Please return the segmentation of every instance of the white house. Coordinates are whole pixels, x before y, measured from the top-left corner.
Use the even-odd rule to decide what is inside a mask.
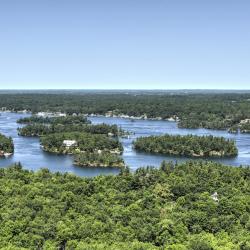
[[[218,193],[216,192],[214,192],[211,196],[212,199],[217,202],[219,201],[218,197]]]
[[[69,147],[76,146],[77,145],[77,141],[75,140],[64,140],[63,143],[64,146]]]

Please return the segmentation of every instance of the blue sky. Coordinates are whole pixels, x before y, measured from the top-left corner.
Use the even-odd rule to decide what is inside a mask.
[[[191,88],[206,89],[218,88],[223,89],[250,89],[250,0],[93,0],[0,0],[0,89],[44,88],[85,89],[187,89]]]

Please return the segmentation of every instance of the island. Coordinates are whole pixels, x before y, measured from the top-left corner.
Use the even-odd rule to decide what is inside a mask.
[[[41,146],[44,151],[59,154],[70,154],[74,155],[74,164],[83,167],[107,167],[122,168],[126,166],[123,160],[119,155],[123,152],[123,148],[117,137],[126,135],[126,132],[116,125],[98,124],[93,125],[87,118],[81,115],[74,115],[52,116],[46,116],[49,114],[43,112],[43,116],[35,115],[19,119],[17,122],[21,124],[25,124],[25,126],[18,128],[18,134],[22,136],[35,136],[40,137]]]
[[[48,152],[62,154],[72,154],[84,152],[107,152],[115,154],[121,154],[123,150],[121,143],[117,140],[101,134],[94,134],[78,132],[69,132],[65,133],[56,133],[43,136],[40,139],[43,150]]]
[[[13,141],[11,137],[8,137],[0,133],[0,157],[7,157],[13,154],[14,152],[14,146]]]
[[[74,161],[74,165],[88,167],[105,167],[120,168],[124,168],[125,166],[124,160],[119,156],[117,154],[113,154],[108,152],[93,152],[89,153],[85,152],[84,153],[80,153],[75,155]]]
[[[196,157],[221,157],[236,156],[238,153],[238,151],[234,141],[220,137],[215,137],[211,135],[207,136],[188,135],[182,136],[178,135],[174,135],[164,134],[166,135],[157,136],[141,137],[136,139],[133,143],[135,150],[153,153],[157,153],[169,155],[187,156]]]
[[[81,115],[68,115],[61,117],[43,117],[36,115],[31,116],[23,118],[17,120],[17,123],[24,124],[26,125],[18,128],[18,135],[22,136],[33,137],[38,137],[54,133],[71,132],[82,132],[94,134],[102,134],[107,135],[110,137],[115,137],[122,136],[120,137],[129,136],[129,132],[125,131],[116,125],[115,124],[111,125],[103,123],[99,124],[91,124],[91,121],[85,117]]]
[[[103,134],[107,135],[111,137],[116,137],[119,135],[123,136],[124,132],[123,131],[119,129],[117,125],[99,124],[94,125],[92,124],[65,124],[67,125],[59,124],[47,124],[33,123],[27,125],[23,127],[18,128],[18,135],[23,136],[31,137],[38,136],[38,137],[54,133],[71,132],[82,132],[94,134]]]
[[[43,124],[59,124],[63,125],[76,124],[87,124],[91,123],[87,118],[81,115],[76,115],[52,116],[45,116],[37,115],[33,115],[29,117],[19,118],[21,119],[17,120],[17,123],[24,124],[38,124],[36,123]]]

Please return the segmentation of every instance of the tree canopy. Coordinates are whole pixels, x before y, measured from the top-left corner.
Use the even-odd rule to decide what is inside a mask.
[[[27,110],[35,113],[43,111],[56,112],[63,112],[69,114],[95,114],[104,115],[108,112],[111,115],[120,115],[124,114],[130,116],[164,119],[173,118],[178,120],[178,126],[186,128],[198,128],[200,127],[212,129],[230,129],[232,126],[237,125],[243,120],[250,119],[250,94],[235,93],[209,94],[162,94],[151,92],[146,93],[118,93],[114,94],[110,93],[103,93],[69,94],[65,93],[57,94],[53,93],[39,94],[32,93],[20,94],[1,94],[0,105],[4,110],[18,111],[23,110]]]
[[[155,153],[159,153],[171,155],[190,156],[203,157],[216,156],[220,157],[227,156],[236,156],[238,152],[237,148],[233,140],[226,139],[223,137],[206,136],[188,135],[184,136],[178,135],[167,135],[156,136],[142,137],[137,138],[133,143],[136,150]]]
[[[176,164],[163,162],[160,169],[150,168],[142,168],[131,174],[126,167],[118,176],[100,176],[92,178],[81,178],[71,174],[51,173],[45,168],[36,172],[24,170],[18,164],[10,168],[0,169],[0,194],[1,198],[0,215],[1,224],[0,231],[0,249],[94,249],[101,250],[108,249],[121,250],[125,249],[172,250],[204,250],[208,249],[247,250],[250,246],[250,169],[241,167],[229,167],[213,162],[191,162]],[[218,195],[218,200],[214,200],[213,195],[216,191]]]
[[[14,151],[14,146],[13,141],[11,137],[7,137],[4,135],[0,133],[0,156],[2,156],[7,153],[8,154],[12,154]]]
[[[55,153],[69,153],[92,152],[97,152],[98,150],[103,151],[109,152],[116,151],[120,154],[123,150],[121,143],[117,139],[109,138],[108,136],[100,134],[95,134],[76,132],[68,132],[66,133],[56,133],[47,135],[40,138],[41,144],[44,150],[48,152]],[[65,140],[72,140],[76,141],[76,145],[71,147],[66,147],[68,146],[63,144]]]

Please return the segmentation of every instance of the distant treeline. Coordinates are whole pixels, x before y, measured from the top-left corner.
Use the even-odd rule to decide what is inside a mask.
[[[136,139],[133,143],[136,150],[148,152],[165,154],[172,155],[203,157],[216,156],[220,157],[227,156],[236,156],[238,152],[234,141],[226,139],[222,137],[206,136],[188,135],[184,136],[176,135],[167,135],[157,136],[141,137]]]
[[[14,111],[27,110],[36,113],[40,111],[63,112],[70,114],[104,114],[109,111],[113,111],[112,114],[125,114],[131,116],[167,119],[165,118],[179,117],[179,127],[192,128],[197,128],[201,127],[213,129],[228,129],[237,124],[242,120],[250,118],[250,94],[230,94],[189,94],[185,95],[153,94],[118,94],[94,94],[89,93],[80,95],[74,94],[1,94],[0,103],[0,107]]]

